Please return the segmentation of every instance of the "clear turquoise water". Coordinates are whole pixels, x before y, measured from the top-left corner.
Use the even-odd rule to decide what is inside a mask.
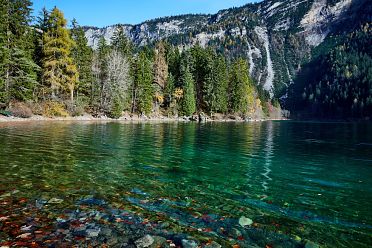
[[[274,247],[280,247],[278,239],[288,239],[301,247],[310,241],[325,247],[372,247],[372,124],[287,122],[241,123],[216,123],[198,124],[192,123],[150,124],[106,123],[41,123],[36,122],[24,124],[7,124],[0,127],[0,203],[4,200],[3,206],[21,198],[29,203],[23,209],[36,202],[58,199],[59,203],[43,209],[52,223],[59,216],[77,208],[82,199],[103,200],[108,208],[126,210],[152,223],[168,223],[161,228],[171,232],[189,235],[199,240],[216,240],[224,246],[256,244],[261,248],[266,243]],[[0,217],[15,214],[20,218],[24,215],[19,207],[0,207]],[[237,222],[242,215],[254,221],[254,225],[242,229]],[[0,236],[0,243],[14,239],[1,221],[0,226],[7,235]],[[235,237],[230,232],[233,226],[242,231],[242,237]]]

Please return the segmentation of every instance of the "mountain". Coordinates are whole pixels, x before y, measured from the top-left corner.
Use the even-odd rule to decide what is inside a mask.
[[[298,73],[305,64],[310,62],[319,53],[325,53],[336,44],[338,36],[342,37],[359,27],[361,23],[370,22],[372,18],[369,9],[372,1],[368,0],[266,0],[260,3],[250,4],[237,8],[222,10],[213,15],[184,15],[160,18],[144,22],[137,25],[123,25],[119,24],[103,28],[89,27],[84,28],[90,46],[96,48],[101,35],[109,42],[118,28],[122,26],[126,34],[136,46],[153,45],[156,41],[164,39],[182,49],[186,49],[193,45],[210,46],[232,58],[239,57],[245,57],[249,62],[251,75],[262,88],[269,92],[272,97],[283,98],[287,97],[287,90],[289,85],[293,84]]]

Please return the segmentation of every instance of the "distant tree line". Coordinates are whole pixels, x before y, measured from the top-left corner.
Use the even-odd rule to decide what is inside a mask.
[[[56,8],[49,11],[44,9],[33,23],[31,11],[32,2],[27,0],[0,0],[0,107],[4,109],[20,102],[32,107],[34,112],[43,114],[46,110],[51,115],[62,115],[66,113],[77,115],[87,112],[97,115],[108,115],[115,118],[120,117],[124,111],[146,115],[155,114],[182,115],[189,116],[197,112],[248,115],[261,108],[258,91],[249,74],[249,67],[245,59],[238,59],[228,62],[223,55],[210,48],[206,49],[196,46],[181,52],[179,48],[171,45],[164,41],[159,42],[152,47],[144,46],[135,48],[125,35],[124,30],[119,28],[109,45],[103,37],[99,40],[98,47],[95,51],[89,46],[82,27],[74,19],[69,28],[62,12]]]
[[[287,107],[297,113],[301,113],[311,117],[330,118],[359,118],[372,117],[372,27],[370,23],[365,23],[351,33],[338,45],[334,47],[328,52],[317,57],[303,68],[300,72],[295,83],[289,88],[289,97],[287,101]]]

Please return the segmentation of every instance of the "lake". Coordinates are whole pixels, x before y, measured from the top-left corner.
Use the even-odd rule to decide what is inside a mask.
[[[35,122],[16,124],[3,124],[0,128],[0,246],[67,246],[72,243],[84,247],[104,244],[108,247],[141,247],[141,242],[149,242],[155,247],[166,247],[173,246],[194,247],[198,244],[209,247],[268,247],[372,247],[372,123],[329,123],[278,121],[257,123],[127,123],[109,122],[105,123],[89,122]]]

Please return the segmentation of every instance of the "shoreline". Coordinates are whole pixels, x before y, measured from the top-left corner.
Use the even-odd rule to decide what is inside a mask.
[[[0,123],[14,123],[37,122],[71,122],[69,121],[76,122],[129,122],[150,122],[148,123],[157,122],[200,122],[186,119],[188,118],[180,117],[167,117],[163,116],[159,117],[149,117],[151,118],[134,116],[132,117],[128,116],[124,116],[118,119],[115,119],[107,117],[101,117],[99,118],[88,115],[73,117],[53,117],[53,118],[35,115],[29,118],[12,117],[0,116]],[[201,121],[201,123],[214,122],[235,122],[239,123],[248,122],[254,122],[275,121],[279,121],[290,120],[284,118],[278,119],[274,119],[270,118],[266,119],[249,119],[251,120],[237,119],[224,118],[222,119],[208,119],[204,121]]]

